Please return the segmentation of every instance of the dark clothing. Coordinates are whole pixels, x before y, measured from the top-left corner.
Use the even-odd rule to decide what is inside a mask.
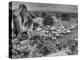
[[[13,31],[15,35],[16,33],[16,37],[20,31],[20,28],[19,23],[17,19],[17,16],[13,15],[13,20],[14,26]]]
[[[49,25],[53,25],[53,18],[50,16],[46,16],[42,18],[44,18],[43,24],[44,26]]]
[[[70,19],[70,15],[68,14],[62,14],[61,16],[61,20],[64,21],[69,21]]]

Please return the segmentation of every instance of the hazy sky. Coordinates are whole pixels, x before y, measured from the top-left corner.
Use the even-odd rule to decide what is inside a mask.
[[[39,3],[35,3],[23,2],[13,2],[13,9],[18,8],[19,4],[22,4],[23,3],[27,6],[28,10],[34,10],[47,11],[55,11],[58,12],[56,11],[60,12],[58,11],[63,12],[77,12],[78,8],[76,5],[68,5],[56,4],[49,4]]]

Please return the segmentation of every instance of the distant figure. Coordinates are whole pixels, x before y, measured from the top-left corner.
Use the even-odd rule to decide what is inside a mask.
[[[62,14],[61,16],[61,20],[64,21],[69,21],[70,19],[70,15],[68,14]]]
[[[43,12],[42,14],[42,18],[46,17],[47,15],[47,13]]]
[[[54,24],[53,20],[55,20],[51,17],[53,16],[47,15],[47,14],[43,12],[42,15],[43,20],[44,18],[43,23],[44,26],[48,25],[52,26]]]

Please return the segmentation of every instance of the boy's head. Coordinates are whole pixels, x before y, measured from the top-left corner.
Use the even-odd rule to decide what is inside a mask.
[[[23,4],[20,4],[19,6],[19,10],[27,11],[27,6]]]

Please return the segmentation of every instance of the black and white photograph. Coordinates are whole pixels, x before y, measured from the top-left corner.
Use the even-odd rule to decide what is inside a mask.
[[[27,2],[11,1],[13,2],[9,2],[9,58],[15,59],[18,58],[29,58],[44,57],[67,56],[74,55],[78,55],[78,6],[76,5],[61,4],[41,3]]]

